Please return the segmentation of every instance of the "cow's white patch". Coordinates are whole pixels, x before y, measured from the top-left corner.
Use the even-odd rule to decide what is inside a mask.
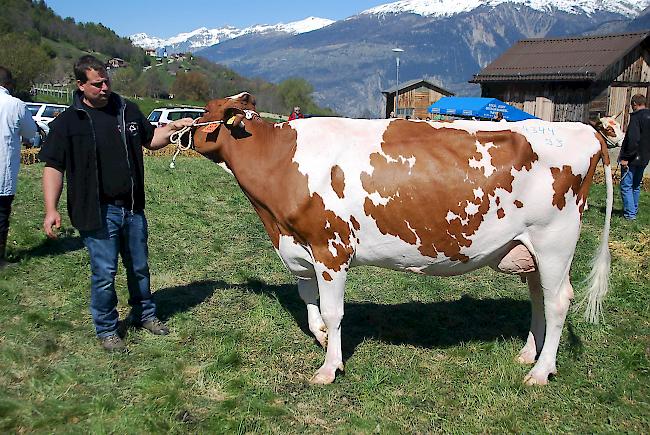
[[[469,202],[465,208],[465,213],[468,215],[475,215],[479,210],[479,205]]]
[[[489,153],[490,148],[494,147],[494,145],[491,141],[485,144],[481,144],[478,140],[476,142],[477,152],[481,154],[481,160],[477,160],[474,158],[469,159],[469,167],[482,170],[486,178],[488,178],[497,170],[492,164],[492,159]]]
[[[473,193],[474,193],[476,199],[480,199],[483,198],[484,194],[484,192],[482,188],[480,187],[477,189],[473,189]]]
[[[367,196],[372,202],[375,206],[381,205],[386,206],[392,198],[392,197],[385,198],[380,195],[376,192],[371,193],[373,194],[367,195]]]

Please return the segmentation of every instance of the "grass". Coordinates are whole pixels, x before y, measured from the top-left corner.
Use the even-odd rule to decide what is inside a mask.
[[[161,316],[173,330],[168,337],[156,337],[137,330],[128,331],[129,355],[105,355],[96,344],[89,312],[89,269],[87,255],[66,216],[59,241],[47,241],[42,233],[41,164],[22,167],[9,238],[9,255],[15,263],[0,274],[0,433],[282,433],[569,432],[650,433],[650,290],[648,285],[650,218],[650,197],[643,192],[639,221],[630,223],[615,215],[612,230],[612,277],[604,324],[594,326],[581,320],[581,312],[569,314],[558,356],[559,373],[547,387],[526,388],[521,382],[528,369],[513,362],[527,332],[530,311],[526,287],[517,278],[483,270],[456,278],[423,277],[372,268],[353,268],[348,281],[343,336],[346,373],[329,386],[311,386],[307,381],[325,358],[307,330],[306,313],[292,277],[284,270],[250,205],[232,178],[206,159],[179,158],[176,171],[168,170],[169,157],[146,158],[152,284]],[[604,187],[596,184],[593,189],[572,271],[575,288],[586,275],[603,221]],[[121,316],[128,312],[123,269],[117,279]]]

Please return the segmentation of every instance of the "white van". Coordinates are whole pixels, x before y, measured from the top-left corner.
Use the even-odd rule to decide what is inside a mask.
[[[173,121],[184,118],[189,118],[196,119],[200,117],[205,113],[205,109],[187,107],[187,108],[180,107],[178,108],[159,108],[152,111],[148,117],[149,122],[155,127],[162,127]]]

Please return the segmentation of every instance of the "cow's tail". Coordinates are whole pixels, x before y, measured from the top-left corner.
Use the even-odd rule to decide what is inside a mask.
[[[601,145],[601,156],[604,168],[606,188],[606,208],[605,221],[601,236],[600,244],[595,254],[592,264],[592,269],[586,280],[588,287],[587,292],[581,304],[586,304],[585,319],[593,323],[598,323],[601,317],[602,303],[608,291],[609,279],[611,260],[609,245],[609,235],[611,223],[611,218],[613,206],[613,186],[612,173],[610,161],[606,143],[599,138]]]

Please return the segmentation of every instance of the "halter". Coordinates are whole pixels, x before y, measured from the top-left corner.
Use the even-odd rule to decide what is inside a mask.
[[[218,124],[231,124],[234,116],[226,122],[222,120],[197,123],[195,119],[193,124],[185,127],[172,133],[169,138],[171,144],[176,144],[176,151],[173,156],[170,165],[169,164],[170,169],[174,169],[176,159],[180,152],[189,150],[190,149],[194,149],[192,141],[193,141],[193,136],[191,133],[187,145],[183,145],[181,139],[183,135],[194,128],[197,128],[203,126]],[[250,120],[255,117],[260,118],[260,116],[256,111],[250,110],[243,110],[246,119]]]

